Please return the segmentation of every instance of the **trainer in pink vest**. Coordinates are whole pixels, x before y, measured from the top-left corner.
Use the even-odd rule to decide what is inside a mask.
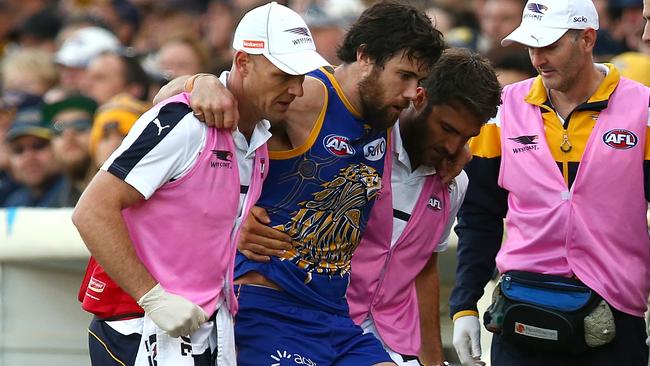
[[[231,312],[236,313],[237,303],[232,288],[232,275],[236,243],[231,237],[238,212],[240,193],[240,182],[235,145],[230,130],[209,128],[206,145],[191,170],[178,180],[163,185],[147,200],[126,209],[122,212],[137,254],[147,269],[166,291],[179,295],[202,307],[207,314],[212,315],[219,301],[226,298]],[[259,198],[265,173],[264,164],[269,160],[265,144],[256,150],[252,177],[244,209],[245,214]],[[161,104],[180,102],[189,105],[189,95],[184,93],[165,100]],[[219,160],[213,151],[228,151],[227,161]],[[225,281],[228,294],[224,294]]]
[[[361,324],[370,315],[384,343],[394,351],[406,355],[418,355],[421,346],[419,311],[415,283],[415,279],[430,259],[440,241],[448,220],[451,207],[450,196],[448,186],[442,184],[438,176],[434,175],[427,177],[420,195],[405,229],[393,247],[391,248],[393,225],[392,191],[390,185],[384,185],[374,205],[362,240],[352,257],[351,278],[346,295],[349,304],[351,317],[357,324]],[[383,182],[390,182],[391,174],[392,154],[386,154]]]
[[[605,110],[601,112],[587,143],[574,183],[569,191],[548,147],[539,106],[525,103],[524,99],[531,89],[532,79],[505,88],[500,112],[502,153],[499,184],[509,192],[506,222],[506,239],[497,257],[497,266],[501,273],[511,270],[519,270],[570,277],[574,275],[599,294],[615,308],[630,315],[643,317],[650,288],[650,241],[647,229],[643,171],[650,92],[648,88],[622,77]],[[539,142],[532,148],[521,151],[521,145],[511,139],[520,136],[537,136]]]

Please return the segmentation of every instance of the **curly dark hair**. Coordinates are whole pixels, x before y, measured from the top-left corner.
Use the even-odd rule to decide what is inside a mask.
[[[354,63],[357,59],[357,51],[361,47],[378,66],[383,66],[385,62],[395,55],[405,51],[405,55],[411,60],[416,59],[423,62],[428,69],[437,61],[445,47],[443,36],[432,24],[431,19],[425,14],[412,6],[394,1],[381,1],[366,9],[348,31],[342,43],[337,50],[337,56],[345,63]]]
[[[497,114],[497,108],[501,103],[501,87],[494,68],[486,58],[478,54],[462,48],[453,48],[445,50],[428,76],[422,83],[427,95],[427,105],[423,111],[424,115],[428,115],[434,105],[452,105],[458,108],[467,108],[484,123]]]

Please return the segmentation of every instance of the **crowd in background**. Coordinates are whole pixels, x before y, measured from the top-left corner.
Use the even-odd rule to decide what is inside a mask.
[[[265,1],[250,0],[0,0],[0,207],[18,206],[37,207],[72,207],[95,172],[119,144],[139,115],[147,109],[152,98],[162,85],[176,76],[202,72],[219,73],[230,68],[232,52],[231,45],[233,30],[242,14]],[[413,0],[409,3],[425,9],[450,46],[471,48],[486,55],[496,67],[502,83],[507,84],[536,75],[525,49],[501,47],[499,42],[519,25],[525,0]],[[595,0],[600,19],[595,55],[598,62],[614,62],[624,75],[650,86],[650,49],[640,41],[643,29],[642,0]],[[288,5],[303,15],[315,39],[318,51],[333,64],[338,64],[335,50],[349,24],[373,1],[367,0],[295,0],[278,2]]]

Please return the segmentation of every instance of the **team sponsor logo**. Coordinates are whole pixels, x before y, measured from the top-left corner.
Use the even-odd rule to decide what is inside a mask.
[[[532,150],[538,150],[538,135],[523,135],[521,136],[513,137],[508,139],[524,146],[516,147],[512,149],[515,154]]]
[[[588,18],[584,16],[580,16],[576,17],[573,17],[573,22],[576,23],[586,23],[588,22]]]
[[[603,142],[608,146],[615,149],[623,150],[632,148],[637,145],[638,141],[637,136],[633,132],[626,129],[614,129],[606,132],[603,136]]]
[[[355,151],[347,137],[339,135],[330,134],[324,138],[323,142],[324,146],[332,155],[340,157],[348,157],[354,155]]]
[[[535,3],[529,3],[526,8],[527,12],[524,13],[523,18],[524,19],[529,19],[541,21],[544,15],[547,11],[548,7],[544,5]]]
[[[317,366],[317,363],[308,358],[294,353],[295,354],[288,353],[285,349],[284,351],[276,350],[276,354],[271,354],[270,357],[273,360],[270,366],[300,365],[311,366]]]
[[[427,207],[428,208],[435,211],[441,211],[443,207],[442,202],[439,198],[435,196],[431,196],[428,200]]]
[[[545,14],[545,13],[548,9],[548,7],[542,4],[534,3],[530,3],[527,5],[527,9],[530,11],[534,13],[541,14]]]
[[[147,355],[147,359],[150,366],[157,366],[157,354],[158,356],[157,347],[157,339],[156,334],[151,334],[144,342],[145,348]]]
[[[364,157],[368,160],[373,161],[377,161],[384,157],[386,150],[386,139],[382,137],[375,140],[365,145],[363,149],[364,151]]]
[[[246,48],[257,49],[261,49],[265,48],[265,43],[264,41],[248,40],[244,40],[243,43],[243,47]]]
[[[304,27],[296,27],[298,28],[293,28],[285,30],[284,32],[292,33],[294,34],[301,35],[309,37],[310,35],[308,29]]]
[[[211,150],[213,155],[217,158],[217,161],[210,161],[210,168],[225,168],[232,169],[232,152],[225,150],[215,150]]]
[[[166,128],[170,128],[170,125],[168,125],[162,126],[160,120],[157,118],[155,118],[152,122],[155,124],[158,129],[158,135],[156,136],[160,136],[164,129]]]
[[[103,292],[106,287],[106,283],[97,279],[93,277],[92,276],[88,285],[88,289],[93,291],[99,293]]]
[[[304,27],[296,27],[298,28],[293,28],[285,30],[284,32],[290,33],[301,36],[301,37],[295,39],[291,41],[294,45],[309,44],[313,43],[313,41],[311,37],[308,29]]]

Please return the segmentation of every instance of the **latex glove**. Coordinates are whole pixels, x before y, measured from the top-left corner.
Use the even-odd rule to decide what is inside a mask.
[[[208,319],[208,315],[197,305],[180,296],[168,293],[164,290],[159,283],[138,300],[138,303],[157,326],[172,337],[187,336],[195,331]]]
[[[480,360],[481,355],[480,334],[480,322],[478,317],[470,315],[459,317],[454,321],[453,332],[453,344],[461,362],[464,365],[470,365],[483,364]]]

